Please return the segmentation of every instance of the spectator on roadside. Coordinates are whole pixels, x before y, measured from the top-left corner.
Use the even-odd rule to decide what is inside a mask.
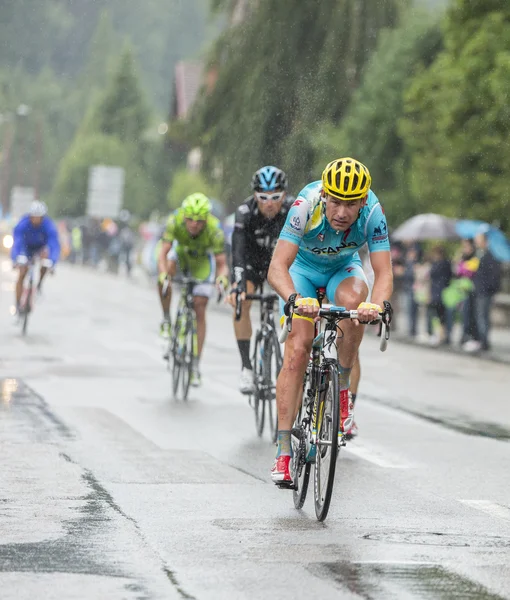
[[[82,242],[82,230],[78,225],[74,225],[71,230],[71,247],[70,262],[73,264],[82,262],[83,245]]]
[[[125,225],[121,230],[119,234],[121,245],[121,254],[122,258],[125,263],[126,267],[127,275],[130,276],[132,266],[131,259],[131,255],[135,242],[135,235],[133,231],[129,226],[130,225]]]
[[[406,300],[406,308],[408,316],[408,333],[410,337],[416,337],[417,332],[418,312],[419,305],[416,301],[414,292],[415,274],[415,265],[421,261],[421,253],[416,245],[412,245],[408,247],[405,257],[405,264],[402,278],[403,288]]]
[[[425,318],[427,313],[427,308],[430,302],[431,293],[430,276],[430,263],[420,256],[419,260],[414,264],[414,273],[413,296],[418,308],[417,323],[421,322],[425,322]],[[425,341],[429,341],[426,339],[422,340]],[[427,337],[425,333],[425,339]]]
[[[476,254],[479,259],[479,265],[473,279],[475,290],[475,307],[476,319],[478,330],[478,340],[468,345],[465,349],[472,352],[481,350],[486,351],[490,350],[489,336],[490,330],[490,317],[494,296],[499,291],[501,284],[501,265],[491,253],[488,246],[488,229],[485,225],[475,237]]]
[[[450,344],[450,335],[447,327],[446,310],[442,300],[442,293],[448,286],[452,277],[452,273],[451,264],[446,255],[445,247],[438,245],[433,248],[431,252],[430,279],[430,301],[428,305],[427,316],[427,328],[429,337],[439,344]],[[434,319],[439,319],[441,330],[438,339],[434,334]]]
[[[454,272],[455,278],[454,282],[457,294],[454,293],[453,296],[457,295],[457,301],[451,306],[448,316],[449,328],[451,332],[455,318],[455,314],[458,309],[461,312],[463,329],[461,343],[463,345],[470,340],[478,340],[478,333],[475,314],[474,288],[473,279],[479,264],[479,260],[476,255],[476,249],[473,240],[466,239],[462,240],[460,249],[461,253],[459,258],[454,267]]]
[[[400,327],[398,316],[400,312],[401,299],[403,292],[403,277],[405,266],[405,255],[404,248],[401,242],[397,241],[392,241],[391,248],[391,256],[393,271],[393,292],[392,301],[394,312],[394,317],[392,323],[392,329],[396,331],[398,327]]]

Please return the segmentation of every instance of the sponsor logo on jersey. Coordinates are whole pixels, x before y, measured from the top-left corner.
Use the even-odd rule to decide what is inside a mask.
[[[300,230],[301,226],[300,218],[296,215],[297,216],[293,216],[290,220],[290,227],[291,227],[296,230]]]
[[[293,206],[299,206],[303,201],[303,199],[301,198],[297,198],[292,205]]]
[[[381,242],[386,241],[388,237],[387,230],[387,226],[385,220],[386,219],[381,219],[379,226],[374,229],[372,237],[372,241],[378,243],[376,242]]]
[[[343,250],[347,248],[354,248],[359,245],[355,242],[350,242],[348,243],[344,242],[337,246],[333,247],[331,246],[319,248],[320,247],[315,247],[310,249],[314,254],[319,255],[332,255],[339,254]]]
[[[240,214],[247,214],[250,210],[249,206],[245,204],[243,204],[239,206],[238,210]]]
[[[322,242],[324,239],[324,233],[319,233],[321,234],[317,234],[319,235],[317,236],[320,242]]]

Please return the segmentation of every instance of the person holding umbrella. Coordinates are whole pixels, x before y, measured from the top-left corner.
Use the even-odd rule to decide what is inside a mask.
[[[482,225],[475,237],[475,245],[477,249],[477,255],[479,259],[479,266],[474,275],[473,279],[475,290],[475,305],[476,317],[479,341],[472,340],[464,345],[464,350],[472,352],[490,350],[489,336],[490,330],[490,317],[494,296],[499,291],[501,284],[501,266],[490,250],[488,235],[491,228],[487,225]]]

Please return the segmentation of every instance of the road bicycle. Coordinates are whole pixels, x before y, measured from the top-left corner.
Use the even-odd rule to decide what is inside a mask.
[[[29,259],[27,263],[18,262],[17,267],[28,266],[28,270],[23,282],[23,287],[18,312],[18,322],[21,326],[22,335],[25,336],[27,331],[29,317],[33,311],[35,306],[36,286],[35,281],[36,261],[34,257]],[[53,265],[52,261],[45,259],[41,259],[41,267],[51,268]]]
[[[259,437],[263,435],[266,419],[269,425],[271,440],[276,443],[278,431],[277,423],[276,396],[276,381],[282,365],[282,356],[274,319],[275,305],[280,299],[275,293],[263,293],[260,289],[260,293],[246,294],[246,300],[256,301],[260,302],[260,325],[255,333],[252,357],[252,362],[254,373],[254,390],[250,397],[250,403],[254,409],[257,433]],[[236,320],[240,320],[241,312],[241,297],[238,293],[236,300]]]
[[[183,401],[187,401],[194,362],[198,359],[197,321],[193,301],[193,291],[196,285],[203,282],[187,276],[171,279],[175,283],[181,286],[179,303],[175,320],[165,356],[168,368],[172,374],[172,386],[173,396],[177,398],[180,387]],[[167,294],[169,287],[169,282],[165,281],[163,288],[163,295]]]
[[[353,422],[348,391],[340,393],[338,381],[338,361],[336,353],[337,330],[341,330],[338,324],[344,319],[358,319],[357,311],[333,305],[323,305],[319,311],[320,320],[315,323],[315,332],[310,359],[303,382],[303,400],[291,432],[292,455],[291,468],[292,485],[281,485],[293,489],[294,506],[298,509],[302,508],[306,499],[312,464],[314,465],[314,498],[316,518],[320,521],[325,521],[328,513],[332,496],[337,459],[340,448],[346,445],[346,434]],[[386,350],[390,334],[390,326],[392,311],[390,303],[385,302],[383,311],[372,324],[380,323],[381,351]],[[287,318],[279,339],[283,343],[292,327],[292,314]],[[321,304],[324,297],[324,290],[320,289],[316,291]]]

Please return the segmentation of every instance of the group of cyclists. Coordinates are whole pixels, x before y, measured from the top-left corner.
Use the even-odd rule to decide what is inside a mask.
[[[235,308],[239,295],[241,300],[241,318],[233,321],[241,362],[240,391],[248,395],[254,390],[253,367],[250,360],[250,344],[252,333],[250,302],[244,299],[267,281],[279,296],[282,321],[292,312],[295,323],[285,345],[283,364],[277,380],[278,445],[271,476],[275,484],[290,483],[291,430],[301,403],[303,378],[308,364],[319,307],[316,290],[324,287],[328,300],[349,310],[358,309],[358,320],[344,323],[337,341],[340,396],[347,395],[350,411],[341,429],[349,438],[357,433],[352,416],[360,374],[358,350],[364,333],[363,325],[376,320],[392,293],[393,279],[387,223],[381,204],[371,188],[371,176],[366,166],[353,158],[345,157],[330,162],[324,169],[321,180],[310,183],[294,198],[287,193],[287,177],[280,168],[265,166],[256,171],[252,179],[252,195],[237,208],[232,239],[232,262],[227,300]],[[162,335],[170,336],[170,295],[162,296],[163,283],[166,289],[179,268],[205,283],[195,285],[194,302],[197,315],[198,353],[200,358],[205,337],[205,309],[216,285],[224,289],[228,286],[228,268],[224,247],[224,237],[219,221],[212,216],[210,201],[202,194],[191,194],[168,220],[158,261],[159,289],[163,311]],[[371,292],[358,252],[367,243],[375,282]],[[193,369],[193,385],[200,385],[199,357]]]
[[[287,176],[276,166],[265,166],[256,171],[251,181],[252,193],[236,210],[232,242],[232,263],[229,269],[221,223],[211,212],[211,201],[202,193],[192,193],[169,218],[163,235],[158,261],[158,288],[163,314],[160,332],[165,339],[171,336],[170,310],[172,294],[172,281],[179,271],[198,280],[193,292],[197,324],[198,356],[192,370],[191,385],[201,385],[200,361],[206,333],[206,306],[218,287],[225,291],[227,300],[234,308],[241,299],[241,318],[233,323],[241,361],[240,392],[252,394],[254,383],[250,352],[252,329],[249,301],[244,298],[268,282],[279,296],[282,324],[287,315],[293,314],[293,327],[285,345],[283,364],[277,380],[278,446],[270,477],[277,484],[290,483],[291,430],[301,403],[303,378],[308,364],[319,307],[316,290],[323,287],[329,301],[347,309],[358,309],[358,320],[343,323],[342,331],[337,340],[340,400],[348,398],[349,416],[340,426],[348,438],[357,434],[352,415],[360,376],[358,351],[364,332],[364,324],[375,321],[392,294],[393,278],[387,224],[383,209],[371,187],[371,176],[366,166],[354,158],[344,157],[332,161],[324,169],[321,180],[314,181],[301,190],[295,199],[288,192]],[[28,263],[35,254],[41,253],[55,265],[60,251],[56,227],[49,218],[44,203],[33,202],[30,212],[15,228],[12,258],[20,268],[15,300],[18,308]],[[367,244],[375,282],[371,291],[357,251]],[[39,290],[48,267],[42,267],[38,284]]]

